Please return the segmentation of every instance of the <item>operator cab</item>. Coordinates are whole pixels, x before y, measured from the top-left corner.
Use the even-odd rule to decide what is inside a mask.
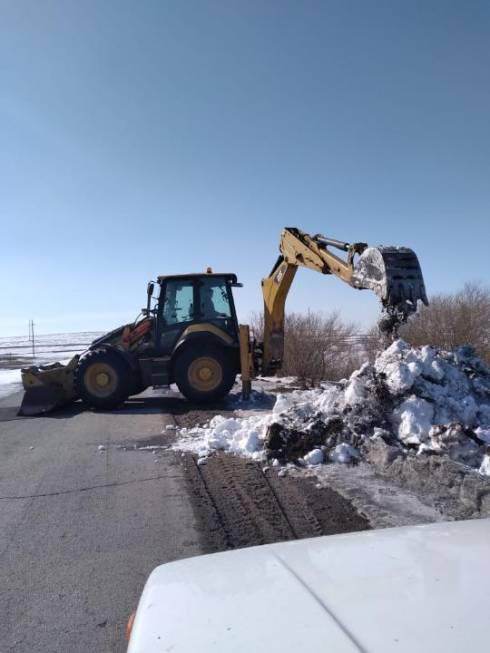
[[[171,353],[180,336],[185,332],[197,333],[201,328],[209,330],[209,324],[222,332],[235,343],[238,343],[238,326],[232,290],[233,287],[239,286],[236,275],[229,273],[208,273],[165,276],[159,276],[157,281],[160,287],[157,311],[156,338],[157,351],[163,355]]]

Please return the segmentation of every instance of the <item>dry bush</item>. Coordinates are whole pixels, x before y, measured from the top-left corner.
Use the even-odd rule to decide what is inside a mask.
[[[380,331],[377,324],[373,324],[364,335],[363,343],[365,356],[365,360],[373,363],[375,359],[389,344],[385,336]]]
[[[355,325],[343,322],[338,313],[325,314],[309,311],[305,314],[288,313],[285,322],[285,346],[283,366],[279,373],[284,376],[296,376],[306,386],[314,386],[324,380],[334,381],[347,377],[367,360],[373,361],[376,355],[388,345],[375,325],[361,336]],[[460,292],[452,294],[442,294],[431,296],[429,307],[421,306],[416,314],[400,330],[400,336],[415,346],[428,344],[451,350],[461,345],[471,344],[482,358],[490,362],[490,288],[474,283],[467,283]],[[252,314],[251,326],[257,340],[263,340],[263,314]]]
[[[285,342],[283,366],[279,373],[283,376],[296,376],[306,386],[314,386],[324,380],[337,380],[349,376],[366,358],[363,348],[358,345],[358,333],[355,325],[342,321],[338,313],[334,312],[326,315],[320,312],[309,311],[305,314],[297,313],[288,313],[285,322]],[[259,314],[252,314],[251,325],[255,337],[260,341],[263,337],[263,316]]]
[[[264,313],[259,313],[253,312],[250,317],[249,324],[251,329],[252,335],[257,341],[261,342],[263,341],[264,327]]]
[[[461,345],[470,344],[482,358],[490,362],[490,288],[476,283],[466,283],[462,290],[452,294],[440,294],[432,296],[428,307],[422,306],[416,315],[411,318],[407,324],[400,329],[400,336],[416,346],[428,344],[437,346],[447,350],[451,350]]]

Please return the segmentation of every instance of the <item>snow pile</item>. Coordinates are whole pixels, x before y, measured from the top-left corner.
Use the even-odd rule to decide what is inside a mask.
[[[403,451],[414,450],[421,455],[448,454],[452,459],[475,468],[485,475],[490,475],[490,394],[490,368],[468,347],[461,347],[453,353],[430,347],[413,348],[402,340],[398,340],[376,358],[374,364],[365,364],[348,379],[336,384],[329,384],[319,389],[278,395],[272,412],[243,418],[214,417],[207,426],[183,432],[179,447],[197,452],[202,457],[218,449],[259,459],[268,458],[314,465],[327,461],[346,463],[357,461],[362,455],[363,444],[380,438]]]
[[[180,439],[176,446],[179,450],[196,452],[201,459],[214,450],[223,450],[237,454],[251,457],[258,460],[264,458],[264,442],[268,426],[274,422],[276,414],[272,413],[265,416],[258,416],[254,415],[246,418],[228,418],[218,415],[212,418],[206,427],[184,428],[180,430]]]

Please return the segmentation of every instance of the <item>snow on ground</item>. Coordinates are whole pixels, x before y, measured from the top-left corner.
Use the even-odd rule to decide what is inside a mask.
[[[32,344],[26,336],[0,337],[0,367],[8,367],[7,363],[9,358],[19,358],[27,361],[29,363],[36,364],[54,362],[63,358],[67,358],[74,354],[82,351],[96,338],[103,334],[100,332],[80,332],[76,333],[69,333],[40,335],[36,335],[35,340],[35,352],[33,357],[32,348]]]
[[[5,397],[18,391],[22,388],[20,370],[4,370],[0,369],[0,398]]]
[[[178,448],[195,452],[202,458],[218,449],[260,460],[277,457],[283,462],[291,461],[308,466],[330,461],[341,463],[355,462],[361,458],[363,443],[379,439],[402,450],[416,451],[420,455],[446,454],[452,459],[479,470],[481,474],[490,475],[490,453],[486,450],[490,442],[490,368],[468,347],[461,347],[453,353],[430,347],[412,348],[402,340],[397,340],[376,358],[374,364],[365,364],[348,379],[336,384],[326,384],[319,389],[278,394],[272,411],[243,417],[215,416],[206,426],[181,430]]]

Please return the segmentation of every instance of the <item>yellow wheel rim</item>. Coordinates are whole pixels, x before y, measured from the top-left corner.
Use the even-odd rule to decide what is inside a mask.
[[[86,388],[92,395],[103,398],[111,395],[117,387],[117,375],[112,367],[105,363],[100,362],[89,366],[84,375],[84,383]]]
[[[209,392],[214,390],[219,386],[222,381],[223,375],[222,367],[216,359],[209,357],[201,357],[194,360],[188,368],[188,381],[193,388],[201,392]]]

